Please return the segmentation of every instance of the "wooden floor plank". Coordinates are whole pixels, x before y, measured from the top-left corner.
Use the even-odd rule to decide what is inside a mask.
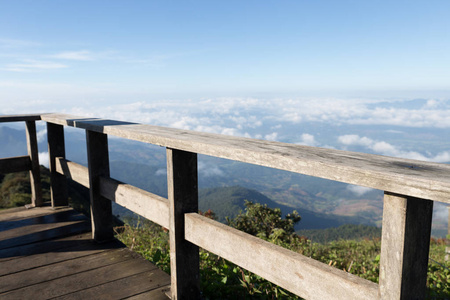
[[[68,260],[73,260],[77,258],[91,255],[113,249],[124,248],[125,246],[116,241],[100,245],[90,240],[83,241],[77,246],[71,244],[70,248],[55,249],[54,251],[48,250],[48,252],[31,255],[3,262],[1,265],[0,276],[19,272],[57,263]],[[0,277],[0,281],[5,279]]]
[[[132,300],[146,300],[150,299],[155,300],[165,300],[170,299],[170,289],[170,285],[166,286],[143,293],[123,299]]]
[[[17,289],[60,278],[87,271],[103,267],[132,259],[129,249],[123,248],[95,254],[79,258],[72,259],[32,269],[0,277],[0,293],[6,292]]]
[[[103,284],[147,271],[149,265],[139,259],[131,259],[115,264],[60,278],[8,292],[4,293],[0,293],[0,299],[47,299],[72,293]]]
[[[55,238],[65,236],[72,234],[76,234],[84,232],[90,230],[90,223],[86,221],[74,221],[72,222],[66,222],[62,225],[61,223],[57,224],[46,224],[45,226],[37,227],[33,227],[33,232],[29,232],[25,235],[7,238],[0,241],[0,249],[5,249],[18,246]]]
[[[137,254],[126,248],[123,244],[116,240],[108,243],[98,244],[91,239],[90,226],[90,221],[73,210],[63,209],[58,211],[42,210],[37,209],[33,212],[19,209],[13,209],[10,216],[5,211],[1,211],[0,232],[0,299],[47,299],[51,298],[72,299],[120,299],[132,297],[147,297],[147,299],[168,299],[165,293],[170,287],[170,276],[160,270]]]
[[[47,210],[48,214],[36,214],[29,216],[25,218],[19,218],[11,220],[2,220],[0,223],[0,239],[2,239],[1,234],[6,231],[15,230],[20,230],[22,227],[35,226],[42,224],[46,224],[59,222],[72,221],[86,219],[88,219],[83,215],[70,209],[69,210],[49,211]],[[23,230],[28,230],[28,228],[23,228]]]
[[[94,287],[60,297],[56,298],[59,300],[67,300],[90,299],[103,300],[123,299],[143,292],[148,293],[147,296],[152,292],[153,297],[148,297],[145,299],[163,299],[167,300],[168,298],[163,291],[169,290],[170,284],[170,279],[168,275],[164,276],[161,276],[161,270],[156,269],[154,270],[145,272],[114,281]],[[118,286],[122,287],[120,289],[114,288]],[[156,296],[161,296],[161,298],[157,298]]]
[[[0,210],[0,222],[7,221],[19,220],[21,219],[52,214],[56,211],[69,211],[73,209],[69,207],[59,207],[55,209],[50,206],[48,202],[42,207],[34,207],[28,208],[24,206],[23,207],[19,207]]]
[[[5,249],[0,249],[0,263],[10,260],[16,259],[25,256],[36,254],[41,254],[45,253],[52,252],[64,251],[64,249],[72,247],[76,247],[84,243],[91,243],[91,232],[84,233],[55,239],[51,240],[47,240],[30,244],[23,245],[11,248]]]

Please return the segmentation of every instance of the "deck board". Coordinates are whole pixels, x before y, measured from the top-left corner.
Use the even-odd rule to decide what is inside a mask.
[[[123,244],[116,240],[106,243],[98,244],[90,239],[90,221],[80,214],[70,209],[55,210],[45,207],[29,209],[16,209],[1,211],[0,222],[0,299],[120,299],[129,298],[168,299],[166,293],[170,286],[170,276],[162,271],[139,255],[126,248]]]

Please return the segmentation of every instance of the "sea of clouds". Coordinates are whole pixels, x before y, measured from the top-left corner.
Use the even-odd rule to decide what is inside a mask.
[[[450,142],[443,135],[450,136],[450,100],[434,99],[395,100],[375,99],[335,99],[329,98],[313,99],[283,99],[229,98],[214,98],[216,99],[143,101],[105,105],[85,104],[62,108],[60,112],[87,117],[94,117],[136,122],[182,129],[293,143],[305,145],[359,151],[390,156],[446,163],[450,162]],[[433,142],[433,147],[426,148],[426,142]],[[420,132],[416,137],[414,131]],[[35,108],[35,112],[43,110]],[[391,138],[402,136],[404,138]]]

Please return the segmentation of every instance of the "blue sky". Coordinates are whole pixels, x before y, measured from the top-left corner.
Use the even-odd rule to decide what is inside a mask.
[[[327,147],[445,163],[450,162],[450,92],[450,1],[305,1],[134,1],[0,0],[0,114],[32,113],[56,111],[79,115],[131,121],[194,130],[323,147]],[[40,123],[38,137],[44,139],[46,132],[45,127]]]
[[[381,97],[446,97],[450,90],[450,2],[445,1],[25,1],[0,1],[0,100],[3,107],[8,101],[38,103],[44,108],[57,100],[61,108],[66,108],[74,102],[122,103],[173,98],[179,99],[232,96],[239,97]]]

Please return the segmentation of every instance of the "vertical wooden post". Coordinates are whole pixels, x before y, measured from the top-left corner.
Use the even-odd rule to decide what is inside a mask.
[[[56,172],[56,158],[59,157],[65,158],[64,128],[62,125],[47,123],[48,150],[49,152],[49,163],[51,182],[50,190],[51,192],[51,202],[53,208],[60,206],[68,206],[67,180],[65,176]]]
[[[380,271],[380,291],[381,299],[425,299],[427,273],[431,228],[433,201],[396,195],[385,192],[383,213],[382,236]]]
[[[30,158],[31,162],[30,178],[32,198],[32,206],[38,207],[43,205],[42,190],[38,152],[37,138],[36,133],[36,126],[35,121],[26,121],[26,130],[27,146],[28,154]]]
[[[198,187],[197,164],[197,154],[173,149],[167,149],[167,165],[168,187],[168,193],[170,217],[170,252],[171,274],[171,288],[172,300],[183,299],[200,299],[199,276],[199,250],[197,246],[185,240],[184,236],[185,228],[184,213],[198,212]]]
[[[92,234],[93,239],[98,242],[103,242],[111,240],[113,238],[112,215],[112,206],[110,201],[100,195],[99,184],[99,180],[100,176],[110,177],[109,161],[108,144],[107,135],[102,133],[86,130],[87,151],[88,159],[89,178],[90,188],[90,204],[91,212]]]

